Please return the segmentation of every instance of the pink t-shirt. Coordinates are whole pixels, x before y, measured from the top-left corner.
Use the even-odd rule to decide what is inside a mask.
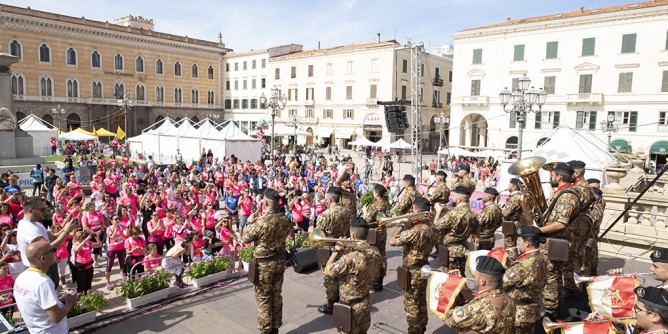
[[[119,251],[124,249],[125,241],[128,238],[124,234],[121,226],[116,227],[112,226],[107,227],[106,231],[107,237],[107,244],[108,250],[115,251]]]
[[[174,234],[173,238],[174,238],[175,243],[179,243],[183,241],[187,235],[188,233],[188,229],[183,227],[183,223],[182,225],[173,224],[172,229]]]
[[[102,227],[102,215],[98,212],[94,212],[92,213],[88,212],[84,212],[82,215],[82,223],[87,223],[88,227],[94,232],[95,232],[99,231]]]
[[[0,215],[0,225],[5,224],[11,226],[9,227],[13,227],[13,221],[12,217],[8,214],[6,215]]]
[[[90,241],[83,241],[83,245],[79,250],[79,251],[75,253],[75,261],[78,263],[83,264],[87,264],[92,262],[91,249],[92,242]],[[74,242],[73,245],[73,249],[75,249],[81,243],[79,242]]]
[[[250,216],[252,212],[252,207],[253,199],[249,196],[244,196],[243,200],[239,203],[239,211],[241,216]]]
[[[169,239],[174,238],[174,232],[173,228],[175,225],[174,221],[172,219],[168,218],[164,218],[163,221],[165,228],[164,237]]]
[[[70,241],[66,239],[63,243],[61,243],[57,250],[55,254],[56,259],[60,260],[67,259],[69,256],[67,249],[67,245],[68,246]]]
[[[291,212],[292,210],[292,215],[293,221],[298,222],[298,223],[303,221],[302,212],[302,205],[298,203],[295,203],[292,207]]]
[[[149,230],[157,228],[153,233],[148,233],[153,236],[159,237],[163,236],[165,231],[158,225],[160,225],[160,221],[156,221],[150,220],[147,224]]]
[[[157,254],[150,254],[146,256],[145,256],[144,260],[152,260],[144,263],[146,270],[150,270],[160,266],[161,264],[160,256]]]
[[[10,276],[8,272],[5,277],[1,279],[0,280],[0,291],[4,291],[5,292],[0,293],[0,294],[4,295],[9,298],[4,302],[0,302],[0,305],[3,306],[9,305],[13,303],[12,298],[12,291],[14,284],[14,280],[11,275]],[[8,290],[10,291],[5,291],[3,290]]]
[[[325,207],[324,203],[320,200],[316,199],[315,201],[314,199],[314,211],[316,215],[320,215],[321,214],[325,211]]]
[[[128,254],[128,255],[133,256],[142,256],[143,254],[143,247],[145,247],[146,243],[143,237],[139,236],[137,239],[129,238],[125,240],[125,248],[128,252],[132,249],[138,247],[139,247],[139,249],[134,251],[134,252]]]
[[[215,226],[215,216],[214,218],[215,211],[212,209],[207,211],[207,214],[205,222],[205,228],[209,229],[213,229]]]
[[[197,257],[197,256],[201,257],[203,256],[203,252],[202,251],[205,244],[205,241],[202,239],[192,240],[193,254],[192,252],[193,257]]]

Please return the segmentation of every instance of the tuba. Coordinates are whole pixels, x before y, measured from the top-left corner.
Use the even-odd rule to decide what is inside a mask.
[[[325,233],[323,230],[315,228],[309,235],[309,241],[312,249],[319,249],[323,247],[327,244],[334,244],[340,242],[348,246],[353,246],[361,244],[365,242],[364,240],[343,239],[326,237]]]
[[[522,178],[525,187],[522,191],[521,206],[524,214],[529,222],[538,221],[543,214],[548,208],[547,202],[542,189],[539,174],[538,172],[545,163],[546,159],[542,157],[528,157],[520,160],[514,163],[509,167],[508,172],[512,175],[518,176]]]
[[[388,217],[381,213],[377,217],[377,224],[379,229],[384,229],[394,227],[401,225],[393,222],[404,219],[417,220],[425,219],[430,217],[431,213],[428,211],[423,212],[415,213],[410,213],[398,216]]]

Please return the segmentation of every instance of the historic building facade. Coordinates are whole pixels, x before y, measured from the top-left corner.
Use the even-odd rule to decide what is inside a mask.
[[[541,113],[529,113],[524,131],[523,149],[533,149],[548,137],[555,127],[564,125],[573,128],[588,129],[603,141],[607,141],[608,133],[602,130],[607,118],[613,116],[618,131],[610,135],[615,148],[630,146],[633,150],[642,152],[660,163],[665,162],[668,146],[665,136],[668,131],[668,1],[660,0],[620,6],[579,11],[504,22],[492,25],[460,31],[454,35],[454,80],[451,131],[453,144],[469,147],[516,148],[518,131],[514,115],[503,111],[498,95],[505,86],[512,91],[522,76],[527,75],[536,89],[544,88],[549,95]]]
[[[112,23],[96,21],[0,4],[0,43],[4,51],[22,58],[13,68],[12,83],[18,118],[32,113],[65,130],[80,127],[90,131],[94,127],[115,131],[118,126],[124,127],[124,114],[117,104],[118,100],[126,97],[134,104],[128,111],[128,134],[132,136],[164,117],[202,119],[206,117],[223,119],[222,74],[223,55],[229,51],[221,41],[212,42],[153,31],[153,21],[129,15]],[[52,109],[65,110],[60,118]]]

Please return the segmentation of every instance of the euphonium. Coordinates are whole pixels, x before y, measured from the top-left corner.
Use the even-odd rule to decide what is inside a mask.
[[[393,224],[393,222],[403,219],[411,219],[415,220],[428,217],[430,214],[430,212],[426,211],[425,212],[411,213],[393,217],[387,217],[383,214],[378,214],[377,223],[379,229],[383,229],[393,227],[400,225],[399,223]]]
[[[576,322],[554,322],[545,317],[542,322],[543,327],[546,333],[549,334],[554,330],[570,326],[580,325],[585,323],[584,321]],[[623,323],[626,321],[635,319],[635,317],[628,317],[624,318],[607,318],[603,321],[607,322],[608,320],[617,323]],[[589,321],[592,322],[600,322],[598,321]]]
[[[322,248],[326,244],[331,243],[336,244],[334,243],[340,242],[349,245],[356,245],[365,242],[364,240],[343,239],[326,237],[325,233],[323,230],[315,228],[310,234],[309,239],[311,248],[316,249]]]
[[[547,211],[548,207],[541,185],[540,178],[538,172],[545,163],[545,158],[539,157],[530,157],[518,161],[514,163],[509,167],[508,172],[513,175],[522,177],[525,187],[522,191],[521,207],[524,213],[529,222],[537,221]]]

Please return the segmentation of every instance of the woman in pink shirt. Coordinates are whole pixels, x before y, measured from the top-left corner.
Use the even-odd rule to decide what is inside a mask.
[[[308,232],[308,226],[304,230],[302,224],[303,220],[302,211],[302,204],[301,192],[299,192],[297,196],[293,198],[289,205],[291,212],[292,221],[295,225],[294,229],[301,229]]]
[[[124,247],[126,251],[127,256],[125,266],[125,270],[126,274],[132,275],[136,273],[144,273],[144,266],[140,264],[136,267],[134,272],[131,272],[133,266],[139,262],[143,261],[144,257],[144,251],[146,246],[146,242],[143,237],[143,234],[140,228],[135,226],[130,229],[130,238],[126,239],[124,243]]]
[[[203,257],[203,250],[205,245],[205,241],[201,238],[199,233],[193,233],[192,236],[192,250],[191,255],[192,261],[196,262],[200,261]]]
[[[132,215],[129,214],[129,210],[127,207],[121,206],[118,211],[118,215],[120,219],[120,225],[121,225],[125,227],[135,227],[136,225],[136,217]]]
[[[252,206],[254,202],[253,197],[249,195],[248,189],[242,190],[242,194],[238,201],[239,217],[239,231],[240,235],[243,235],[243,230],[246,225],[248,217],[252,214]]]
[[[84,232],[95,234],[102,231],[103,227],[103,216],[99,212],[95,211],[94,202],[88,202],[85,207],[86,211],[82,213],[81,220],[82,225]],[[102,248],[100,244],[100,247],[94,247],[93,252],[94,267],[99,267],[98,259],[102,252]],[[97,239],[93,239],[94,242]]]
[[[125,227],[120,225],[120,218],[116,215],[111,218],[111,226],[106,228],[107,244],[107,258],[105,276],[107,282],[106,287],[107,290],[111,290],[113,286],[110,281],[110,273],[116,257],[117,258],[123,279],[125,282],[126,276],[124,271],[126,255],[125,244],[125,240],[129,237],[130,227],[128,226]]]
[[[165,248],[170,249],[174,244],[174,225],[175,227],[173,212],[173,208],[169,208],[165,210],[165,217],[163,218],[163,222],[165,226],[164,241],[165,239]]]
[[[99,239],[99,235],[91,234],[87,234],[82,231],[77,231],[74,236],[72,248],[75,262],[74,266],[76,270],[74,276],[77,286],[77,292],[81,293],[85,293],[91,290],[93,275],[93,261],[91,255],[91,247],[101,247],[102,243]],[[96,242],[92,242],[95,235]]]
[[[4,224],[9,226],[13,228],[14,225],[13,221],[13,217],[10,212],[9,209],[9,205],[8,205],[4,203],[0,204],[0,225]]]
[[[147,247],[147,255],[145,256],[145,260],[144,264],[146,268],[147,271],[154,270],[158,270],[160,269],[161,261],[161,256],[157,254],[157,248],[155,244],[149,244]]]
[[[216,232],[217,238],[223,242],[225,246],[221,250],[221,255],[234,255],[234,249],[235,237],[233,233],[231,217],[227,216],[220,220],[216,226]]]
[[[317,219],[317,217],[325,211],[326,207],[324,197],[322,192],[319,192],[315,194],[313,205],[313,209],[315,214],[315,218],[313,219]]]
[[[209,230],[213,232],[215,232],[215,226],[216,224],[215,219],[215,215],[216,211],[214,210],[213,206],[214,205],[210,202],[206,204],[206,208],[204,211],[203,217],[204,223],[204,228],[205,230]]]
[[[164,242],[164,233],[166,229],[162,220],[158,218],[158,214],[154,211],[151,216],[151,220],[147,223],[148,235],[148,243],[156,245],[158,254],[161,255],[163,254]]]

